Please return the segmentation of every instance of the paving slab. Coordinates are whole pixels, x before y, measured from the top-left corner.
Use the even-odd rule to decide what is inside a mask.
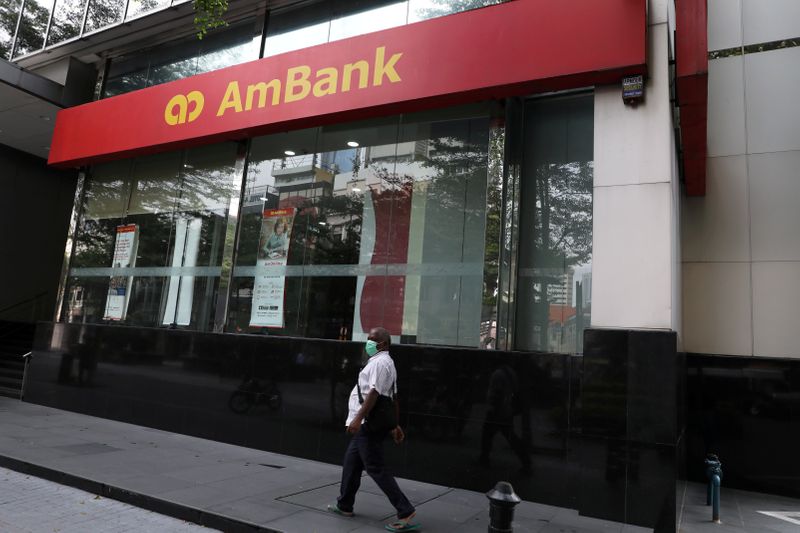
[[[340,466],[177,434],[6,399],[0,397],[0,465],[102,495],[154,511],[228,532],[331,533],[341,532],[378,533],[395,513],[371,478],[365,477],[356,502],[356,517],[344,518],[325,511],[339,493]],[[683,498],[681,533],[797,532],[799,526],[756,511],[799,511],[800,501],[723,488],[723,525],[709,524],[710,510],[704,506],[704,486],[690,484]],[[488,526],[488,501],[484,494],[398,478],[398,483],[418,509],[418,519],[428,533],[451,532],[484,533]],[[515,533],[643,533],[651,530],[582,516],[573,510],[524,501],[516,508]],[[132,515],[119,514],[120,530],[141,531]],[[0,531],[5,530],[0,516]]]

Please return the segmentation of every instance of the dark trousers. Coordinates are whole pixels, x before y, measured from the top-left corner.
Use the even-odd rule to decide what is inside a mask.
[[[525,443],[516,433],[513,426],[513,417],[500,419],[488,415],[482,427],[481,449],[480,462],[488,464],[492,446],[492,442],[496,433],[501,433],[511,446],[516,455],[518,456],[524,468],[531,468],[531,461]]]
[[[369,475],[387,496],[390,502],[396,508],[398,518],[405,518],[411,515],[415,510],[413,506],[402,492],[393,476],[387,470],[384,463],[383,444],[386,435],[373,435],[361,429],[351,440],[345,453],[340,494],[337,500],[338,507],[344,511],[352,512],[356,494],[360,486],[362,473],[365,469]]]

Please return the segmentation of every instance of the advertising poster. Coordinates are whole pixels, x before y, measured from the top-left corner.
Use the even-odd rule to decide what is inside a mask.
[[[118,321],[124,320],[127,310],[132,280],[132,276],[111,276],[104,315],[104,319]],[[133,267],[135,263],[138,231],[135,224],[117,226],[115,245],[111,268],[124,268]]]
[[[286,266],[291,233],[295,215],[295,208],[264,209],[260,236],[256,267],[272,269]],[[284,327],[284,307],[285,275],[259,275],[258,270],[254,283],[251,312],[250,326],[280,328]]]

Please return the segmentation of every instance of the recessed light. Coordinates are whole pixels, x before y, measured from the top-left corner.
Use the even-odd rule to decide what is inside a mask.
[[[287,156],[292,156],[296,155],[294,151],[291,150],[287,150],[283,153]]]
[[[267,201],[270,200],[266,197],[260,197],[259,200],[263,201]]]
[[[325,222],[320,221],[318,224],[324,226],[328,224]]]
[[[347,144],[347,146],[354,148],[359,146],[359,143],[356,141],[349,141],[345,144]]]

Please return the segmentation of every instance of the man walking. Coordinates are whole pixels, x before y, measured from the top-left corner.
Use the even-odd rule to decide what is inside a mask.
[[[388,350],[391,343],[390,335],[386,329],[379,327],[371,330],[364,348],[370,359],[359,374],[357,382],[350,395],[348,417],[346,422],[347,432],[353,436],[345,453],[340,494],[336,504],[328,506],[329,511],[345,516],[353,516],[353,508],[356,494],[360,486],[362,473],[364,469],[386,495],[397,511],[397,521],[384,527],[389,531],[396,532],[418,530],[420,525],[409,522],[415,515],[415,509],[400,489],[395,479],[387,470],[384,463],[383,442],[389,433],[398,445],[404,440],[404,434],[398,423],[392,430],[377,431],[369,427],[369,415],[381,396],[394,398],[395,421],[399,410],[396,398],[396,369]]]

